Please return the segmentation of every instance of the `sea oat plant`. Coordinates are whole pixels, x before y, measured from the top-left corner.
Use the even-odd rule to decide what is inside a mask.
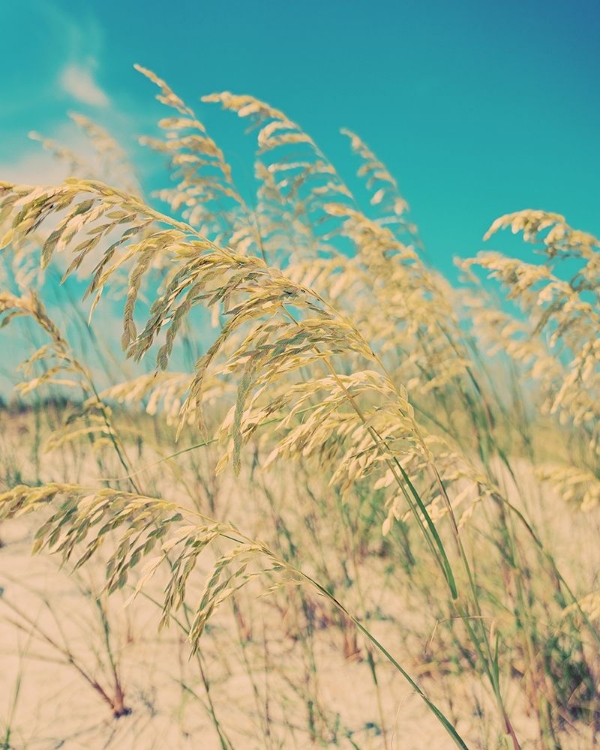
[[[356,134],[347,134],[371,198],[366,212],[313,139],[285,114],[254,98],[224,92],[202,98],[235,113],[257,131],[256,197],[241,195],[224,154],[194,111],[151,71],[136,66],[159,89],[158,100],[172,111],[159,122],[163,135],[141,141],[167,159],[173,185],[152,196],[167,206],[164,212],[145,199],[116,142],[87,118],[72,116],[110,166],[106,176],[89,175],[76,157],[40,137],[44,146],[71,164],[75,175],[57,187],[0,184],[0,232],[9,270],[0,306],[3,324],[25,316],[49,339],[26,360],[21,393],[73,393],[64,425],[45,442],[47,451],[87,450],[97,458],[96,481],[69,478],[28,485],[11,481],[0,498],[0,519],[15,520],[33,511],[44,517],[35,534],[34,550],[58,552],[67,565],[105,567],[107,592],[131,588],[131,607],[144,596],[162,610],[160,626],[172,623],[186,634],[199,670],[204,699],[180,679],[210,717],[220,748],[235,746],[221,718],[201,648],[213,622],[229,604],[264,746],[277,746],[268,686],[260,686],[253,634],[262,629],[262,675],[279,674],[270,664],[268,630],[247,592],[258,592],[300,646],[304,677],[301,687],[282,671],[279,677],[305,702],[309,742],[359,746],[345,720],[329,717],[319,690],[319,630],[338,629],[343,656],[366,664],[377,703],[382,748],[393,747],[382,673],[391,667],[404,678],[458,747],[581,747],[598,733],[597,594],[571,579],[545,525],[544,502],[551,485],[581,513],[595,514],[600,495],[599,452],[598,241],[553,214],[527,210],[498,219],[487,234],[509,226],[530,241],[541,240],[544,262],[526,263],[488,252],[461,263],[471,294],[459,293],[422,259],[420,238],[393,176]],[[124,290],[122,350],[135,363],[155,357],[150,371],[100,387],[55,323],[30,283],[37,253],[42,270],[65,264],[60,254],[71,253],[63,278],[86,273],[91,323],[85,330],[102,352],[96,321],[111,290]],[[473,269],[479,267],[500,281],[520,310],[498,306]],[[569,436],[552,456],[538,444],[541,429]],[[251,498],[256,514],[246,513],[244,530],[225,515]],[[189,372],[170,369],[180,352],[199,353]],[[157,466],[172,471],[172,496],[151,475]],[[240,498],[221,507],[220,476]],[[407,627],[397,613],[410,601],[417,614]],[[578,264],[570,278],[560,271],[563,259]],[[137,445],[138,457],[154,456],[139,468],[130,456]],[[281,730],[284,744],[297,731],[290,722]],[[451,694],[461,681],[469,686],[461,700]],[[157,578],[163,582],[159,597],[148,588]],[[268,468],[285,479],[271,483]],[[565,565],[578,565],[574,552]]]

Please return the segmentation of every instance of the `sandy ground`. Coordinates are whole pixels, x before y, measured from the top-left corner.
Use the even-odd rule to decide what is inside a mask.
[[[4,604],[0,626],[0,707],[3,723],[9,715],[12,732],[9,747],[20,748],[192,748],[221,748],[221,743],[207,714],[205,694],[187,645],[172,626],[157,638],[158,608],[140,597],[126,609],[119,594],[110,602],[111,640],[125,691],[125,704],[133,712],[116,720],[100,694],[69,660],[64,650],[109,692],[115,690],[96,607],[91,597],[81,592],[47,555],[31,559],[28,542],[10,537],[26,525],[14,523],[0,553]],[[217,713],[235,748],[262,748],[264,740],[251,737],[260,732],[253,690],[238,647],[220,632],[231,620],[231,611],[224,611],[205,638],[204,660],[211,680],[210,692]],[[361,748],[382,748],[378,712],[366,663],[344,659],[326,633],[322,633],[316,646],[319,659],[318,693],[332,715],[338,713],[351,723],[353,741]],[[446,735],[416,696],[391,673],[387,673],[380,687],[390,736],[388,747],[441,750],[450,746]],[[292,643],[281,643],[275,632],[279,624],[274,619],[266,625],[273,633],[268,659],[274,666],[267,677],[260,675],[263,708],[268,702],[275,738],[280,724],[298,725],[296,747],[307,747],[305,707],[291,695],[288,708],[277,704],[287,676],[292,681],[301,664]],[[352,748],[340,729],[338,744]],[[182,683],[199,693],[202,702],[195,699]]]
[[[5,750],[64,748],[68,750],[182,748],[254,750],[335,746],[368,750],[447,750],[454,745],[421,700],[388,665],[379,666],[379,703],[366,659],[344,658],[338,629],[324,626],[315,632],[311,655],[294,636],[293,625],[253,589],[244,598],[251,634],[242,650],[231,607],[227,604],[216,616],[202,642],[200,661],[191,658],[183,633],[174,624],[157,635],[159,613],[156,604],[141,595],[126,608],[121,593],[102,600],[109,626],[106,630],[95,595],[101,588],[102,562],[88,566],[74,578],[59,568],[59,559],[46,554],[30,556],[31,536],[40,519],[31,516],[1,525],[0,560],[0,742]],[[554,497],[552,513],[541,495],[534,510],[547,538],[553,538],[556,560],[583,592],[599,586],[600,554],[597,543],[598,517],[567,512]],[[463,712],[456,726],[471,748],[499,748],[492,724]],[[373,630],[415,676],[421,667],[403,648],[398,629],[404,602],[396,602],[399,621],[372,623]],[[534,724],[508,685],[507,700],[526,748],[537,747]],[[479,686],[465,678],[456,693],[447,695],[459,715],[461,700],[476,695],[484,707],[490,703]],[[126,714],[116,719],[101,690],[115,700],[115,671],[123,688]],[[591,748],[591,736],[580,726],[563,747],[584,750]],[[219,488],[227,511],[237,508],[231,484]],[[156,579],[147,590],[148,596],[159,600],[164,580]],[[588,565],[578,568],[572,551],[584,549]],[[524,465],[520,473],[523,483],[531,479]],[[226,739],[218,737],[213,711]],[[374,593],[379,583],[375,578],[366,582]],[[239,523],[249,512],[248,507],[234,519]],[[201,586],[202,574],[199,570],[194,586]],[[85,464],[77,470],[86,475]]]

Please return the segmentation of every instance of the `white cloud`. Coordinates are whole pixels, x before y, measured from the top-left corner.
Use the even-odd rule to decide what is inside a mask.
[[[60,184],[69,174],[68,164],[44,149],[40,143],[32,142],[23,136],[21,148],[13,153],[12,158],[0,161],[0,181],[5,181],[29,185],[53,185]],[[72,123],[67,122],[60,126],[42,134],[59,145],[66,145],[84,161],[93,164],[95,153],[89,142]]]
[[[29,185],[52,185],[59,184],[69,175],[66,165],[60,162],[47,153],[25,153],[25,154],[11,162],[0,163],[0,180]]]
[[[107,95],[95,81],[92,73],[89,69],[77,64],[68,64],[62,71],[60,78],[60,83],[62,87],[66,92],[79,101],[85,104],[98,107],[106,107],[109,103],[109,99]]]

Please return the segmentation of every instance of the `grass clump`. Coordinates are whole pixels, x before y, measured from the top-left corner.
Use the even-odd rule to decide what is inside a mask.
[[[42,600],[63,643],[7,595],[3,597],[13,627],[55,651],[113,708],[113,718],[142,715],[184,743],[190,700],[211,725],[217,747],[404,747],[430,741],[395,728],[399,677],[423,704],[445,741],[460,747],[588,747],[599,731],[597,555],[582,576],[583,540],[599,518],[599,452],[598,239],[572,228],[558,215],[529,209],[499,218],[486,237],[508,227],[536,245],[542,261],[531,264],[488,251],[460,264],[466,280],[455,289],[422,259],[420,237],[394,179],[360,137],[346,130],[370,199],[366,210],[312,139],[283,113],[252,97],[220,92],[203,98],[248,120],[257,133],[256,196],[242,196],[225,156],[194,111],[152,72],[138,66],[170,113],[158,123],[162,134],[141,141],[166,158],[172,185],[156,192],[164,211],[146,199],[117,142],[87,118],[74,116],[115,179],[102,181],[66,150],[37,136],[73,169],[73,177],[54,187],[0,183],[0,225],[6,270],[0,313],[4,325],[18,318],[35,347],[23,366],[19,392],[31,404],[17,416],[7,411],[0,516],[5,530],[37,517],[34,550],[58,553],[75,581],[89,570],[79,593],[97,603],[102,645],[95,669],[108,669],[110,690],[76,657],[52,600]],[[118,625],[106,594],[123,595],[133,609],[159,611],[158,626],[173,625],[189,642],[190,663],[169,659],[170,698],[139,691],[136,709],[129,706],[123,664],[137,637],[132,623]],[[340,652],[374,698],[362,727],[352,712],[326,698],[322,683]],[[66,287],[75,276],[88,278],[89,323],[76,303],[68,330],[62,331],[42,299],[58,268]],[[97,305],[124,296],[121,341],[125,362],[114,357]],[[19,671],[4,746],[12,747],[23,676]],[[237,713],[221,691],[235,676],[246,686]],[[155,651],[177,654],[182,642],[156,635]],[[155,365],[127,374],[125,361],[146,362],[152,350]],[[499,304],[485,275],[500,282],[505,299]],[[122,743],[125,731],[103,726],[101,732]],[[18,430],[36,435],[27,456]],[[149,682],[137,673],[131,686]],[[250,721],[240,722],[243,703]]]

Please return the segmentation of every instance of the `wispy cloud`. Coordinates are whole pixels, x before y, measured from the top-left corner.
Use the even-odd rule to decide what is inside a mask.
[[[49,154],[41,153],[37,151],[22,154],[13,161],[0,164],[0,179],[11,182],[32,185],[49,185],[60,184],[68,175],[68,169],[66,164],[59,162]]]
[[[80,102],[89,105],[99,107],[105,107],[109,105],[110,101],[107,95],[95,80],[92,72],[90,69],[79,64],[71,63],[63,68],[60,77],[60,83],[64,91]]]
[[[69,175],[69,166],[67,161],[58,158],[53,154],[43,148],[41,144],[23,137],[20,147],[14,151],[10,158],[0,158],[0,180],[31,185],[53,185],[58,184]],[[68,145],[69,149],[77,154],[84,162],[92,164],[95,156],[94,150],[78,128],[72,122],[66,122],[62,125],[54,128],[43,135],[59,145]]]

